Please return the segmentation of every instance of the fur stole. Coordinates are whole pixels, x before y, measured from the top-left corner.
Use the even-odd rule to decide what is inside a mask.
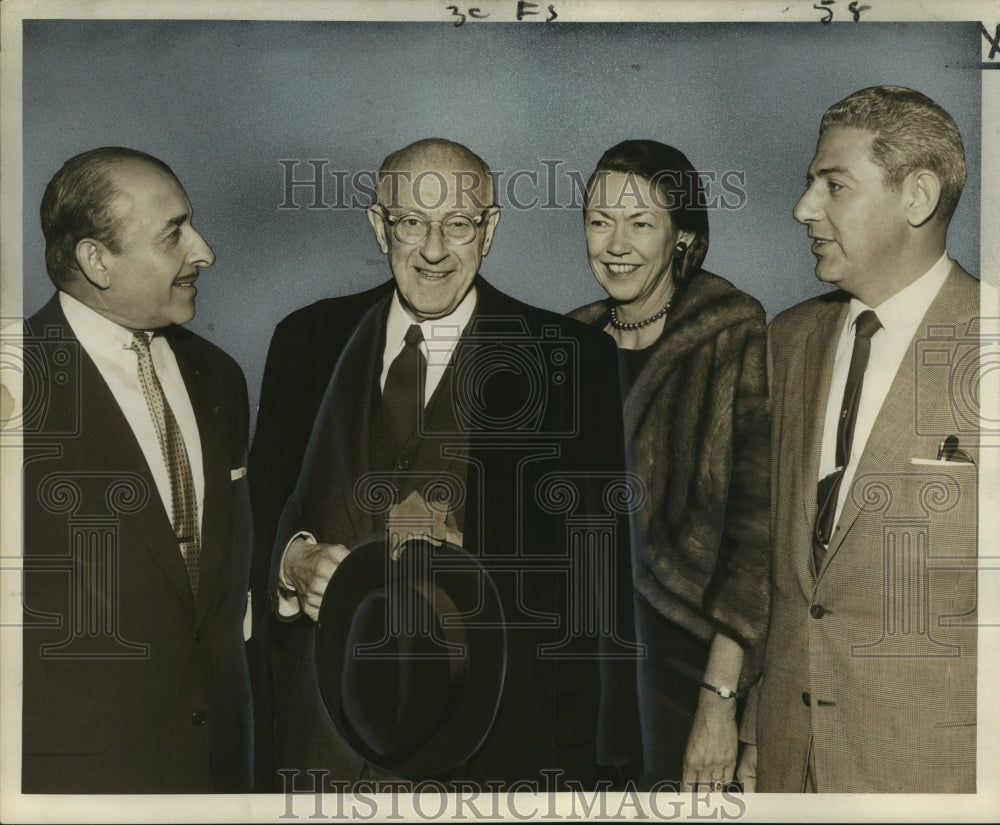
[[[665,617],[708,642],[717,628],[737,640],[747,649],[749,668],[744,667],[744,683],[752,680],[766,631],[769,606],[769,432],[767,401],[765,313],[758,302],[718,276],[702,271],[684,285],[668,315],[663,332],[623,404],[629,469],[645,484],[645,500],[632,519],[634,587]],[[570,316],[602,328],[607,322],[610,304],[602,301],[578,309]]]

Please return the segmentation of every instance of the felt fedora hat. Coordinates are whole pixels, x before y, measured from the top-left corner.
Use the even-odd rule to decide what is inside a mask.
[[[440,776],[468,760],[486,740],[495,720],[504,683],[508,647],[503,610],[495,584],[478,559],[454,544],[436,545],[426,540],[410,540],[396,559],[391,558],[386,540],[375,540],[354,549],[338,567],[325,592],[318,620],[315,651],[319,686],[328,711],[337,730],[357,753],[381,771],[414,778]]]

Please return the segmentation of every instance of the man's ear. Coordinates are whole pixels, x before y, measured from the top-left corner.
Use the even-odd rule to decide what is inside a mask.
[[[483,256],[487,255],[491,246],[496,228],[500,219],[500,209],[496,206],[490,206],[484,219],[485,229],[482,253]]]
[[[904,182],[904,192],[906,199],[906,210],[908,220],[911,226],[916,227],[923,225],[936,212],[940,199],[941,185],[937,175],[928,169],[921,169],[910,174]]]
[[[387,237],[387,225],[383,214],[381,208],[378,204],[372,204],[367,207],[366,212],[367,219],[374,230],[378,245],[383,254],[388,254],[389,248]]]
[[[111,275],[109,267],[110,251],[105,244],[100,241],[90,238],[84,238],[78,242],[75,248],[75,258],[80,269],[88,281],[97,288],[104,290],[109,288],[111,284]]]

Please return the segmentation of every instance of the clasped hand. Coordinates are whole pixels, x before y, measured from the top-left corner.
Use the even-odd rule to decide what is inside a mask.
[[[290,543],[284,557],[282,571],[285,580],[297,595],[300,608],[310,619],[317,622],[324,593],[341,562],[349,555],[350,551],[344,544],[315,543],[299,536]],[[418,492],[413,491],[405,500],[394,505],[387,514],[386,525],[392,558],[398,558],[406,541],[414,538],[425,539],[438,543],[446,541],[460,546],[463,538],[458,529],[451,511],[441,506],[430,507]]]

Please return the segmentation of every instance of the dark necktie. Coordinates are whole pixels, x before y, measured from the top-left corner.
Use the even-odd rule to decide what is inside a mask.
[[[186,568],[193,594],[197,598],[201,547],[196,493],[188,456],[182,434],[156,374],[151,356],[149,339],[144,332],[134,332],[132,349],[137,353],[139,379],[169,475],[172,503],[172,524]]]
[[[873,310],[866,310],[859,315],[855,323],[855,339],[838,424],[836,447],[836,469],[817,484],[817,502],[818,508],[814,533],[814,557],[818,572],[832,535],[840,488],[846,466],[850,458],[855,424],[857,417],[865,371],[868,363],[872,336],[882,325]]]
[[[387,427],[395,447],[399,449],[403,447],[417,426],[418,417],[423,406],[423,379],[425,360],[419,345],[423,338],[421,327],[417,324],[412,324],[405,335],[403,348],[390,365],[383,391],[383,405]]]

